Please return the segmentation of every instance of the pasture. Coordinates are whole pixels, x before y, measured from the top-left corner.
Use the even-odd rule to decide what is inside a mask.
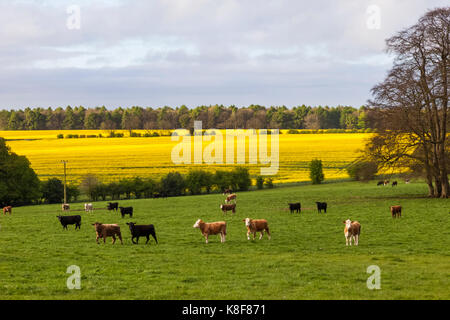
[[[219,208],[225,196],[218,194],[172,198],[119,201],[120,205],[134,207],[134,218],[121,218],[120,213],[97,209],[106,207],[106,202],[94,202],[94,213],[73,212],[84,207],[82,203],[71,204],[72,214],[82,214],[81,230],[75,231],[73,225],[64,231],[56,216],[61,213],[59,205],[46,205],[14,208],[13,215],[0,216],[0,299],[450,299],[450,208],[448,200],[425,198],[426,186],[422,183],[399,184],[396,188],[379,186],[373,181],[367,184],[354,182],[334,183],[310,186],[295,186],[248,192],[238,193],[236,215],[228,213],[224,216]],[[226,243],[220,243],[219,236],[211,236],[208,245],[193,224],[199,217],[207,222],[227,220]],[[111,237],[105,243],[96,244],[94,227],[90,224],[97,222],[120,224],[124,244],[111,244]],[[262,240],[248,241],[243,220],[247,217],[268,219],[272,238],[270,242],[265,235]],[[151,239],[147,246],[142,238],[138,245],[133,245],[126,223],[131,221],[141,224],[154,224],[159,245]],[[359,246],[345,247],[342,221],[348,218],[359,221],[362,225]],[[381,271],[381,290],[369,290],[365,284],[368,278],[367,267],[377,264]],[[68,290],[66,269],[72,265],[80,266],[81,273],[81,289]],[[391,217],[389,206],[397,204],[403,205],[402,217],[396,220]],[[299,201],[302,205],[302,214],[290,214],[286,203]],[[327,213],[317,214],[316,201],[328,202]]]
[[[166,136],[146,138],[133,137],[119,138],[100,138],[56,139],[57,134],[62,132],[65,136],[70,133],[88,135],[93,134],[106,136],[109,132],[100,130],[55,131],[0,131],[0,136],[8,139],[7,143],[15,153],[26,156],[41,180],[57,177],[62,178],[63,174],[63,167],[60,160],[68,160],[68,182],[79,183],[87,173],[94,173],[104,182],[139,176],[143,178],[149,177],[158,178],[172,171],[185,173],[191,168],[200,168],[206,170],[228,169],[229,165],[223,164],[206,165],[178,165],[173,163],[171,157],[171,151],[180,142],[171,140],[171,136]],[[334,179],[347,178],[345,167],[357,157],[358,150],[363,148],[366,139],[370,137],[370,133],[305,134],[284,134],[279,135],[279,171],[274,177],[274,183],[296,182],[309,180],[308,164],[312,159],[317,158],[323,160],[325,179]],[[246,164],[253,176],[260,175],[260,167],[269,165],[252,165]],[[203,148],[207,147],[210,142],[203,141]]]

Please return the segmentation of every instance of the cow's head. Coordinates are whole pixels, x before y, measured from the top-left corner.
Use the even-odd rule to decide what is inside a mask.
[[[61,218],[60,214],[58,217],[57,215],[58,220],[61,221],[62,216]]]
[[[352,221],[349,219],[346,220],[342,222],[346,225],[347,230],[349,228],[350,228],[351,225],[353,221]]]
[[[203,221],[200,219],[198,219],[193,226],[193,228],[199,228],[200,227],[200,223]]]
[[[251,222],[251,219],[249,218],[247,218],[242,221],[244,221],[246,226],[249,227]]]
[[[92,224],[95,228],[96,230],[100,225],[101,227],[102,223],[96,222]]]
[[[130,230],[133,230],[135,225],[137,224],[135,222],[131,222],[127,223],[129,222],[125,223],[129,226]]]

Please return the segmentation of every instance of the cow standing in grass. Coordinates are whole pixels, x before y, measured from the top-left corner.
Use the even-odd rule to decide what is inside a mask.
[[[395,206],[391,206],[390,209],[392,217],[392,218],[401,217],[401,215],[402,207],[399,205]]]
[[[10,216],[12,213],[12,206],[6,206],[4,207],[3,208],[3,213],[5,216],[8,212]]]
[[[200,219],[199,218],[193,226],[193,228],[198,228],[200,229],[203,236],[205,237],[206,243],[208,243],[208,239],[209,235],[213,235],[220,234],[222,244],[224,241],[225,243],[226,229],[226,223],[227,222],[223,221],[208,223],[204,222]]]
[[[116,224],[104,224],[97,222],[93,223],[95,224],[91,224],[95,227],[96,233],[96,240],[97,244],[99,243],[98,238],[103,238],[105,244],[106,242],[106,237],[111,236],[113,240],[112,239],[112,244],[114,244],[116,240],[116,234],[121,241],[122,245],[123,243],[121,235],[120,226]]]
[[[346,240],[346,244],[348,247],[349,243],[351,247],[353,239],[354,245],[358,246],[361,227],[360,223],[357,221],[351,221],[350,219],[346,219],[348,220],[342,222],[345,224],[344,233]]]
[[[70,225],[75,224],[75,231],[78,227],[79,230],[81,227],[81,217],[80,215],[66,216],[59,216],[61,215],[57,216],[57,217],[64,229],[68,230],[67,225]]]
[[[260,240],[261,240],[264,234],[264,230],[267,234],[270,241],[271,237],[268,225],[267,220],[263,219],[255,219],[255,220],[248,218],[247,218],[242,221],[244,221],[247,228],[247,239],[250,240],[250,234],[253,234],[253,240],[255,240],[256,233],[259,232],[261,233],[259,239]]]
[[[147,225],[136,225],[136,223],[130,222],[131,223],[126,223],[129,227],[132,237],[132,239],[131,239],[134,244],[138,244],[139,238],[139,237],[144,236],[145,236],[147,240],[146,243],[147,244],[149,240],[149,236],[151,235],[158,244],[158,242],[156,236],[155,229],[153,224]],[[134,242],[134,238],[136,238],[136,242]]]
[[[302,212],[301,211],[301,204],[299,203],[289,203],[288,206],[289,204],[290,213],[294,213],[295,210],[298,213]]]

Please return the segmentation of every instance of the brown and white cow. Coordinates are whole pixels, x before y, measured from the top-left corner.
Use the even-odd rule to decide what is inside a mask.
[[[359,242],[359,239],[361,227],[360,223],[357,221],[351,221],[350,219],[346,219],[348,220],[342,222],[345,224],[344,233],[346,240],[346,245],[348,246],[350,242],[350,247],[352,244],[352,238],[354,243],[357,246]]]
[[[96,240],[97,244],[99,243],[98,238],[103,238],[105,244],[106,242],[106,237],[111,236],[113,240],[111,244],[114,244],[116,240],[116,235],[117,235],[123,245],[123,243],[121,235],[120,226],[116,224],[104,224],[97,222],[93,223],[95,224],[91,224],[95,227],[96,233]]]
[[[392,217],[392,218],[401,217],[401,213],[402,207],[399,205],[395,206],[391,206],[390,209]]]
[[[232,199],[233,200],[236,202],[236,199],[237,195],[235,194],[231,194],[227,196],[225,201],[227,202],[225,203],[230,203]]]
[[[62,205],[62,211],[70,210],[70,205],[65,203],[63,204]]]
[[[203,222],[202,219],[198,219],[193,226],[193,228],[198,228],[200,229],[203,236],[205,237],[206,243],[208,243],[208,239],[209,235],[214,235],[219,234],[221,238],[221,243],[225,242],[226,230],[226,222],[224,221],[215,222],[209,223]]]
[[[12,212],[12,206],[6,206],[4,207],[3,208],[3,214],[6,215],[6,213],[9,213],[11,216]]]
[[[255,220],[248,218],[247,218],[242,221],[244,221],[247,228],[247,237],[249,241],[250,239],[250,234],[253,234],[253,240],[255,240],[256,233],[259,232],[261,233],[259,239],[260,240],[261,240],[263,236],[265,230],[267,233],[269,241],[271,238],[267,220],[263,219],[255,219]]]
[[[85,212],[93,212],[93,207],[92,203],[86,203],[84,204]]]
[[[224,212],[222,213],[226,213],[228,211],[232,211],[232,213],[235,213],[236,209],[236,204],[222,204],[220,207],[220,209]]]

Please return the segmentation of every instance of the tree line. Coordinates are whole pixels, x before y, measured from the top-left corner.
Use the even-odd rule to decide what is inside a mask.
[[[217,105],[209,106],[199,106],[191,109],[184,105],[174,108],[167,106],[155,108],[135,106],[128,108],[121,107],[110,110],[105,107],[86,108],[82,106],[49,108],[29,108],[14,110],[0,110],[0,130],[67,130],[90,129],[112,130],[119,129],[131,130],[133,129],[166,130],[182,128],[187,129],[192,129],[195,121],[202,121],[203,129],[363,129],[369,129],[373,127],[373,119],[370,108],[362,105],[359,109],[349,106],[338,106],[334,107],[322,106],[313,107],[304,105],[288,108],[284,106],[272,106],[268,108],[260,105],[251,105],[247,107],[241,107]]]

